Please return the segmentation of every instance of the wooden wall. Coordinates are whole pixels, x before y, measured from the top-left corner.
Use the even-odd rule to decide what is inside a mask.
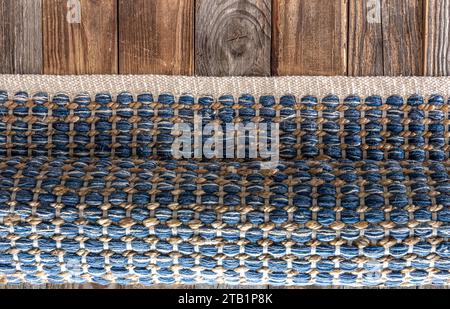
[[[348,75],[352,76],[375,75],[448,75],[450,71],[449,39],[450,25],[450,0],[0,0],[0,73],[91,74],[168,74],[220,76],[235,75]]]

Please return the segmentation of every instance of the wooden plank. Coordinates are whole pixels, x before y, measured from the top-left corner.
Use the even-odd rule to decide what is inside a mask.
[[[424,43],[423,3],[423,0],[383,0],[382,5],[382,17],[383,39],[384,74],[389,76],[398,75],[410,76],[415,75],[423,75]]]
[[[0,50],[2,51],[2,55],[0,58],[0,74],[10,74],[14,73],[14,40],[12,20],[12,10],[11,1],[7,0],[0,0],[0,16],[2,17],[0,20]]]
[[[2,55],[0,58],[0,73],[5,74],[38,74],[42,73],[42,47],[41,6],[41,0],[0,0],[0,48]]]
[[[347,71],[347,0],[273,0],[273,8],[272,73],[276,75],[345,75]]]
[[[196,5],[195,49],[196,53],[196,75],[214,76],[235,75],[270,75],[271,21],[271,0],[197,0]]]
[[[120,73],[127,74],[159,74],[192,75],[194,62],[193,49],[193,38],[194,0],[119,0],[119,53]]]
[[[379,76],[384,74],[383,57],[383,40],[381,12],[381,0],[349,0],[349,21],[348,44],[348,75],[355,76]]]
[[[44,0],[43,15],[44,41],[44,73],[49,74],[112,74],[118,72],[117,47],[117,4],[115,0]]]
[[[425,4],[425,55],[425,60],[424,75],[433,76],[446,76],[450,74],[450,49],[449,45],[450,33],[450,0],[428,0]]]

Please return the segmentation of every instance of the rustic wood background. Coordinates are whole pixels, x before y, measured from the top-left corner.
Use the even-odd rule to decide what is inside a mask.
[[[221,76],[234,75],[344,75],[357,76],[376,75],[439,76],[448,75],[450,71],[449,35],[450,31],[450,0],[0,0],[0,73],[75,74],[161,74]]]
[[[347,75],[352,76],[385,75],[446,76],[450,71],[450,0],[0,0],[0,74],[160,74],[217,76],[240,75]],[[95,288],[100,286],[90,285],[69,285],[61,286],[47,285],[34,288]],[[0,286],[0,288],[21,288],[29,286]],[[177,287],[181,288],[206,287],[203,285]],[[267,286],[256,286],[252,288],[270,288]]]

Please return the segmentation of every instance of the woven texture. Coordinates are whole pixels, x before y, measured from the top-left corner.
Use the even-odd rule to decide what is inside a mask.
[[[86,92],[93,96],[97,93],[106,92],[115,96],[125,90],[136,95],[145,92],[149,92],[156,96],[160,94],[169,92],[177,96],[187,93],[192,93],[197,96],[208,95],[218,97],[224,94],[229,94],[237,97],[244,93],[250,93],[256,97],[264,95],[273,95],[277,98],[286,94],[292,94],[299,98],[305,95],[312,95],[321,97],[331,94],[343,97],[353,94],[357,94],[364,97],[376,94],[385,98],[392,95],[408,96],[412,94],[428,95],[439,94],[446,97],[450,95],[450,77],[346,77],[340,76],[330,77],[316,76],[250,77],[212,77],[190,76],[138,75],[86,75],[66,76],[44,75],[0,75],[0,90],[7,90],[11,96],[20,91],[26,91],[30,93],[45,92],[52,96],[62,92],[74,97],[81,92]]]
[[[175,123],[187,123],[194,127],[194,111],[206,120],[224,126],[228,123],[280,123],[280,157],[284,159],[319,158],[323,156],[336,159],[362,160],[410,159],[418,161],[431,160],[443,161],[448,159],[449,145],[449,107],[442,96],[432,96],[426,100],[417,94],[405,99],[399,96],[389,96],[384,103],[380,96],[365,97],[349,96],[342,100],[332,95],[321,98],[306,96],[298,100],[292,95],[282,96],[278,101],[272,96],[261,96],[258,100],[250,95],[243,95],[235,99],[227,94],[216,99],[210,96],[196,98],[191,95],[182,95],[176,100],[172,94],[162,94],[154,100],[152,94],[141,94],[136,97],[136,102],[130,93],[119,94],[114,102],[110,94],[97,94],[92,102],[88,95],[77,95],[72,103],[68,95],[56,94],[50,103],[46,94],[40,93],[31,98],[24,92],[18,92],[10,102],[7,94],[0,92],[0,115],[2,119],[0,130],[0,155],[52,156],[67,155],[73,156],[108,157],[170,158],[174,138],[172,131]]]
[[[450,283],[450,183],[449,141],[450,137],[449,105],[444,97],[436,94],[400,96],[396,95],[344,96],[242,95],[235,97],[228,95],[214,96],[137,93],[122,93],[116,96],[103,93],[73,95],[19,92],[15,94],[0,92],[0,281],[4,283],[50,283],[83,282],[133,284],[213,283],[293,285],[445,285]],[[260,162],[252,159],[218,160],[173,160],[170,150],[174,139],[171,132],[175,123],[192,123],[194,110],[208,120],[224,126],[228,123],[253,122],[280,123],[280,162],[269,170]]]

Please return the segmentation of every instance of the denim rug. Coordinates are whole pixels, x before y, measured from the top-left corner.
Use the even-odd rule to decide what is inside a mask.
[[[22,76],[2,75],[0,81],[0,283],[32,283],[164,284],[224,283],[232,284],[388,286],[448,285],[450,281],[450,161],[449,78],[357,78],[335,77],[223,78],[148,76]]]

